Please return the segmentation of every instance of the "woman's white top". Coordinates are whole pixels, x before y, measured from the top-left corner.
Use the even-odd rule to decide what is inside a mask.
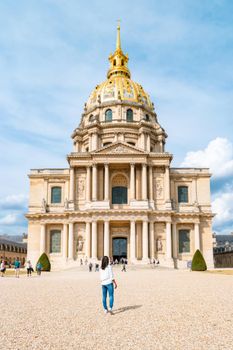
[[[111,265],[108,265],[104,270],[100,268],[100,277],[101,283],[102,285],[106,285],[111,284],[114,278]]]

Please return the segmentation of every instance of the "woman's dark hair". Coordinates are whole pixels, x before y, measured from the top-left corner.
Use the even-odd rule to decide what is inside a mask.
[[[101,264],[101,269],[104,270],[105,270],[105,269],[109,264],[109,257],[108,256],[104,256],[102,259]]]

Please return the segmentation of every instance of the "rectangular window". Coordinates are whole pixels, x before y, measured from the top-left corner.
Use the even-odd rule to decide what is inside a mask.
[[[188,230],[179,230],[179,253],[190,253],[190,231]]]
[[[60,253],[61,251],[61,231],[59,230],[53,230],[51,231],[50,232],[50,253]]]
[[[52,187],[51,192],[51,203],[61,203],[61,187]]]
[[[188,203],[188,187],[186,186],[179,186],[178,189],[178,202],[181,203]]]

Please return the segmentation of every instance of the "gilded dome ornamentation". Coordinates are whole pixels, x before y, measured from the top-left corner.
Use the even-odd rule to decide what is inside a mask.
[[[127,66],[128,60],[128,55],[124,54],[121,48],[120,37],[120,28],[118,25],[117,32],[117,38],[116,51],[109,56],[110,66],[107,75],[107,80],[102,83],[95,88],[92,92],[87,102],[87,109],[91,109],[101,103],[113,102],[121,100],[122,101],[127,101],[141,104],[145,105],[149,109],[153,110],[153,105],[148,94],[144,90],[141,85],[133,81],[130,77],[130,72]]]

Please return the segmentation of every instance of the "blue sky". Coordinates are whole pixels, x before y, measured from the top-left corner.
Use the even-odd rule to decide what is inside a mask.
[[[217,213],[214,223],[214,231],[225,233],[233,231],[233,103],[233,2],[216,0],[158,1],[98,1],[28,0],[0,1],[0,19],[1,23],[0,40],[0,156],[1,171],[0,176],[0,233],[12,234],[26,232],[27,226],[23,215],[26,211],[29,182],[27,176],[30,168],[51,167],[66,167],[65,155],[73,149],[70,136],[74,128],[78,125],[84,104],[95,85],[105,79],[108,66],[108,54],[114,51],[117,19],[121,18],[122,47],[129,55],[129,66],[134,80],[141,83],[154,102],[160,123],[166,129],[168,136],[166,149],[174,154],[173,166],[210,166],[213,176],[211,185],[212,189],[213,210]]]

